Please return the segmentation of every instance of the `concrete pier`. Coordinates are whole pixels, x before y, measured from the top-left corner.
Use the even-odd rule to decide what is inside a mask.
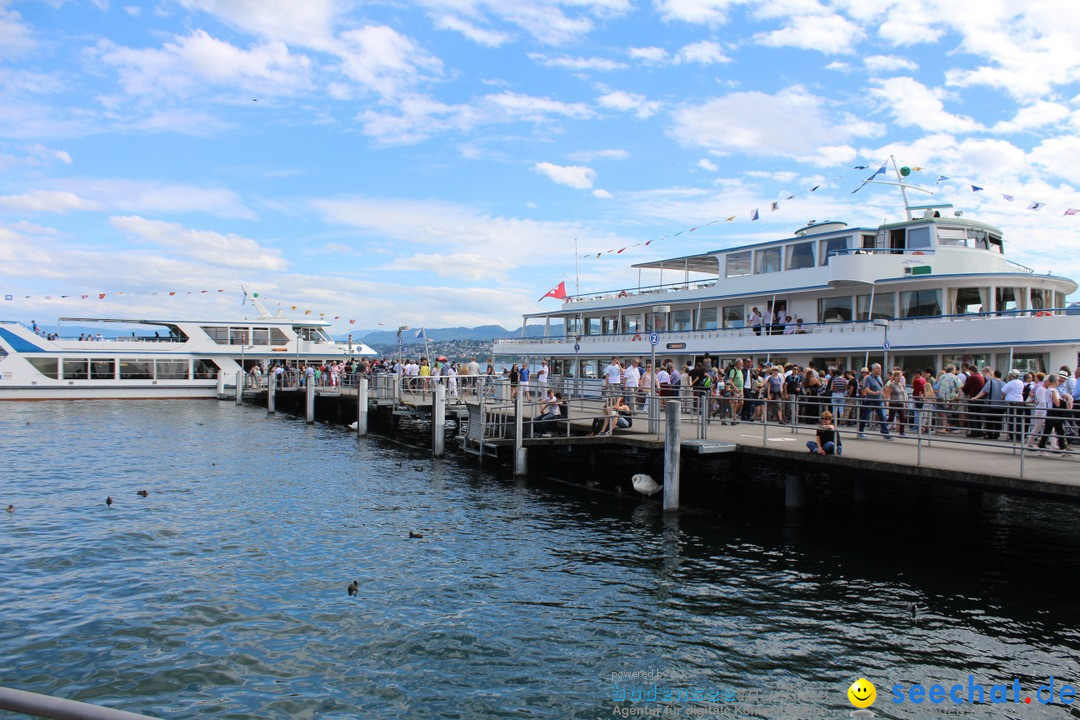
[[[680,499],[680,487],[681,417],[681,403],[677,401],[669,401],[666,405],[666,430],[664,448],[663,510],[667,511],[679,509]]]

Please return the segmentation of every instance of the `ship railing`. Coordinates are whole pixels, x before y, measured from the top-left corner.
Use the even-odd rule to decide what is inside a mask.
[[[707,280],[688,281],[606,290],[588,293],[583,293],[567,296],[565,301],[569,303],[644,295],[702,289],[713,287],[717,282],[716,278]]]
[[[761,326],[759,331],[751,326],[689,330],[658,330],[665,343],[699,339],[719,339],[758,336],[778,336],[835,333],[881,332],[875,321],[889,319],[892,330],[929,323],[956,322],[993,318],[1040,318],[1078,314],[1076,308],[1059,307],[1021,310],[1010,310],[894,318],[876,317],[872,320],[848,320],[840,319],[796,325],[794,332],[786,333],[786,325]],[[627,341],[642,343],[644,354],[649,352],[648,331],[639,331],[596,335],[499,338],[495,341],[503,345],[573,345],[577,343],[623,343]]]
[[[47,695],[4,687],[0,687],[0,710],[3,710],[56,720],[156,720],[149,716],[129,712],[96,705],[54,697]]]

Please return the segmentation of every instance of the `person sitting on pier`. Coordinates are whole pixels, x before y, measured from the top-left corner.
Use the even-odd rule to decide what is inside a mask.
[[[545,398],[540,404],[540,415],[533,420],[534,425],[533,429],[535,434],[542,436],[550,436],[556,428],[557,422],[563,415],[563,403],[561,393],[554,392],[549,389]]]
[[[601,417],[592,419],[592,430],[588,436],[610,436],[616,427],[623,428],[632,427],[632,410],[625,402],[624,397],[618,396],[604,406]]]
[[[830,454],[842,455],[842,443],[839,432],[833,422],[833,414],[827,410],[821,413],[821,422],[817,430],[817,441],[807,441],[806,446],[812,454],[826,455]]]

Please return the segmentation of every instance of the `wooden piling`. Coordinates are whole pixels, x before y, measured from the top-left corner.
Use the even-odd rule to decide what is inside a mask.
[[[514,401],[514,475],[517,477],[523,476],[527,474],[527,451],[523,444],[524,434],[524,417],[523,394],[519,391]]]
[[[358,380],[358,387],[357,430],[358,437],[363,437],[367,435],[368,431],[368,416],[369,408],[368,403],[369,385],[369,381],[367,377],[360,377]]]
[[[666,406],[666,428],[664,452],[663,510],[679,510],[680,496],[680,487],[681,417],[681,401],[667,401]]]

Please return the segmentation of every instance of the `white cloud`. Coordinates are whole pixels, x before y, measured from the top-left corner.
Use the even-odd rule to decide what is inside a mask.
[[[855,137],[872,137],[883,133],[882,126],[838,111],[821,98],[796,85],[773,95],[755,91],[734,93],[710,100],[700,105],[685,107],[674,114],[675,123],[669,132],[677,140],[687,145],[707,148],[720,153],[741,152],[751,155],[789,157],[800,161],[824,164],[846,160],[855,154],[846,143]]]
[[[1074,135],[1044,139],[1040,144],[1031,151],[1030,158],[1033,164],[1062,178],[1074,185],[1080,185],[1080,138]],[[1075,207],[1079,205],[1074,199],[1071,206]]]
[[[513,39],[512,34],[482,28],[460,17],[447,14],[441,14],[436,17],[436,26],[441,29],[452,30],[460,33],[477,44],[492,48],[499,47]]]
[[[609,199],[613,197],[608,191],[601,189],[597,188],[592,191],[592,195],[597,198],[602,199]]]
[[[386,97],[401,96],[423,79],[428,79],[426,73],[437,75],[441,73],[442,65],[438,58],[424,53],[411,39],[386,26],[369,26],[359,29],[347,31],[340,36],[341,69],[346,76]]]
[[[206,12],[239,29],[275,41],[280,41],[295,45],[325,49],[330,43],[333,29],[339,14],[346,6],[336,0],[305,0],[299,3],[292,0],[180,0],[185,7]]]
[[[546,162],[539,162],[534,165],[534,170],[545,175],[558,184],[564,185],[578,189],[591,189],[596,176],[595,170],[582,166],[561,166]]]
[[[710,172],[718,172],[719,168],[714,162],[706,158],[702,158],[702,159],[698,161],[697,166],[701,168]]]
[[[665,62],[668,57],[667,51],[662,48],[651,46],[650,47],[630,48],[627,53],[632,59],[652,64],[659,64]]]
[[[19,195],[0,196],[0,207],[10,211],[38,213],[43,212],[62,214],[72,210],[81,211],[88,211],[101,209],[96,203],[83,198],[72,192],[56,190],[33,190]]]
[[[630,158],[630,153],[622,149],[604,149],[606,150],[588,151],[581,151],[569,154],[569,159],[579,162],[591,162],[598,159],[615,160],[624,160]]]
[[[918,65],[910,59],[894,55],[872,55],[864,58],[864,66],[870,73],[875,74],[889,73],[892,74],[902,71],[914,71],[918,70]]]
[[[654,101],[649,101],[642,95],[620,91],[612,91],[598,98],[599,104],[604,107],[625,112],[633,112],[639,119],[645,119],[655,114],[659,109],[661,103]]]
[[[700,41],[685,46],[679,50],[676,56],[680,62],[695,63],[706,65],[731,62],[718,43],[710,41]]]
[[[849,54],[854,52],[855,45],[862,37],[864,33],[860,26],[837,13],[799,15],[791,18],[785,26],[780,29],[756,35],[755,40],[762,45],[776,47],[793,47],[817,51],[827,54]]]
[[[126,92],[132,95],[183,97],[205,92],[207,86],[244,87],[246,92],[292,94],[302,91],[310,85],[311,64],[308,58],[291,54],[284,43],[273,41],[245,50],[213,37],[201,30],[195,30],[191,35],[176,38],[159,49],[135,49],[116,46],[109,41],[101,41],[94,51],[103,63],[115,67]]]
[[[598,71],[607,72],[626,68],[626,64],[609,59],[596,57],[587,58],[583,57],[547,57],[538,53],[531,53],[529,57],[545,67],[556,67],[576,71]]]
[[[968,117],[951,114],[944,109],[945,91],[928,88],[911,77],[897,77],[875,81],[879,87],[870,89],[870,95],[880,100],[892,114],[896,123],[903,126],[918,127],[930,132],[945,132],[954,133],[978,131],[982,129],[980,124]]]
[[[1039,100],[1031,104],[1020,108],[1013,119],[995,124],[991,129],[996,133],[1012,133],[1025,131],[1050,125],[1059,125],[1073,114],[1069,108],[1061,104],[1044,100]]]
[[[36,43],[31,35],[30,28],[21,21],[21,16],[16,12],[0,5],[0,58],[13,58],[21,56],[34,48]]]
[[[513,260],[513,256],[497,257],[476,253],[461,252],[448,254],[430,253],[419,254],[398,258],[388,264],[375,269],[379,271],[390,271],[432,274],[440,277],[451,278],[475,282],[507,278],[510,272],[521,265],[519,261]],[[525,258],[524,254],[517,257]]]
[[[720,25],[728,21],[728,11],[732,6],[739,4],[739,0],[654,0],[654,3],[662,18],[669,21],[674,20],[697,24]]]
[[[118,216],[110,218],[110,225],[139,239],[172,250],[178,254],[208,263],[214,263],[229,267],[268,270],[283,270],[287,265],[279,250],[264,247],[254,240],[233,234],[222,234],[217,232],[194,230],[175,223],[150,220],[137,216]]]
[[[585,118],[590,117],[594,114],[589,107],[582,103],[567,103],[549,98],[532,96],[513,92],[504,92],[493,95],[489,95],[484,98],[484,103],[497,108],[511,118],[530,120],[536,122],[546,121],[550,116],[555,115],[573,118]]]

